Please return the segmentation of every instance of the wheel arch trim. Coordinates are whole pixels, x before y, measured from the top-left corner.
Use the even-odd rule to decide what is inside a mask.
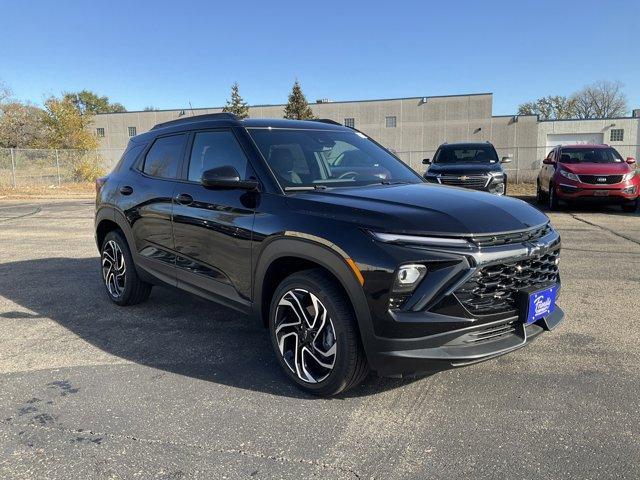
[[[363,288],[352,267],[348,262],[349,258],[344,251],[328,240],[312,235],[287,232],[284,234],[267,240],[267,244],[263,246],[254,268],[253,281],[253,304],[255,317],[262,321],[269,312],[263,310],[263,300],[262,296],[265,277],[270,266],[279,259],[286,257],[295,257],[315,263],[324,268],[336,278],[348,296],[355,314],[362,342],[366,353],[373,342],[374,336],[369,308]]]

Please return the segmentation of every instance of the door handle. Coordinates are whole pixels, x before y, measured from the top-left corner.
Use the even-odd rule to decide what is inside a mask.
[[[193,198],[192,196],[188,194],[183,193],[178,195],[177,195],[175,199],[176,199],[177,203],[184,205],[188,205],[192,203],[193,203]]]
[[[131,195],[133,192],[133,188],[130,186],[121,186],[119,190],[121,194],[126,195]]]

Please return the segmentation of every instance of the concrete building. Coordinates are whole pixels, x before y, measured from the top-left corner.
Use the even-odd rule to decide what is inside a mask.
[[[311,106],[317,118],[327,118],[357,128],[392,150],[409,165],[421,172],[424,168],[421,163],[423,158],[431,158],[439,145],[445,142],[470,141],[489,141],[495,145],[500,156],[512,155],[513,161],[508,167],[512,179],[526,180],[535,178],[541,161],[553,145],[570,143],[608,143],[617,148],[621,155],[639,157],[640,113],[633,111],[636,116],[623,118],[586,120],[541,121],[535,116],[492,116],[493,96],[490,92],[477,94],[353,101],[338,101],[320,100]],[[144,111],[96,115],[92,129],[100,138],[103,154],[108,163],[117,161],[130,137],[147,131],[158,123],[186,116],[220,112],[222,107],[175,110]],[[254,118],[282,118],[285,105],[258,105],[250,107],[250,116]]]

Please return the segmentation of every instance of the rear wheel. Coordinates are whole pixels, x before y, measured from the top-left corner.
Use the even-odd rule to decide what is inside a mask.
[[[103,281],[109,298],[118,305],[134,305],[147,299],[151,291],[152,285],[143,281],[138,277],[128,245],[123,235],[118,231],[111,231],[106,236],[101,247],[101,268]]]
[[[285,279],[278,287],[272,299],[269,317],[269,326],[272,343],[278,361],[286,375],[298,386],[309,393],[321,396],[333,396],[360,383],[369,371],[354,315],[348,297],[336,284],[336,280],[322,270],[314,269],[293,274]]]
[[[629,212],[631,213],[637,211],[639,203],[639,199],[637,197],[633,202],[622,204],[621,207],[624,212]]]

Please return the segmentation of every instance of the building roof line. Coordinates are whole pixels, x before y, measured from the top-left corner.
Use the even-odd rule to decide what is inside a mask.
[[[574,121],[582,121],[605,120],[624,120],[635,119],[639,121],[640,117],[628,116],[622,116],[620,117],[604,117],[582,118],[560,119],[553,119],[539,120],[540,123],[547,122],[553,122]]]
[[[316,102],[309,103],[310,106],[327,104],[331,105],[336,104],[354,103],[377,102],[387,101],[408,100],[435,99],[444,98],[461,97],[480,96],[493,95],[492,91],[491,92],[477,93],[445,95],[423,96],[370,99],[354,100],[332,101],[316,103]],[[206,110],[212,110],[225,108],[221,106],[216,107],[176,108],[152,110],[134,110],[122,112],[99,113],[95,115],[108,115],[132,113],[170,112],[175,111],[180,111],[184,110],[186,115],[189,111]],[[250,108],[279,107],[285,106],[287,104],[260,104],[256,105],[249,105]]]

